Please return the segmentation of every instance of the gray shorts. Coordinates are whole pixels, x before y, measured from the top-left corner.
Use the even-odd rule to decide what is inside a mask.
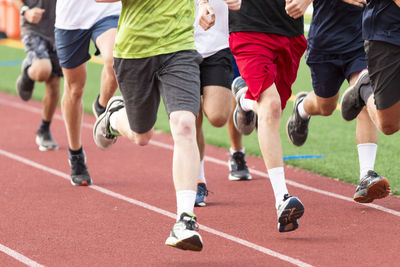
[[[32,33],[22,35],[22,42],[24,43],[24,47],[26,54],[26,66],[31,66],[33,62],[42,59],[50,59],[52,66],[52,77],[56,76],[57,77],[62,77],[63,75],[62,70],[60,66],[56,51],[54,46],[50,44],[47,40],[36,34]]]
[[[365,45],[364,45],[367,57],[369,75],[374,92],[375,103],[378,110],[386,109],[397,103],[400,99],[400,47],[392,44],[380,41],[365,41]]]
[[[200,78],[199,65],[202,60],[202,58],[198,52],[194,50],[186,50],[174,53],[154,56],[146,58],[134,59],[130,59],[114,58],[114,68],[121,93],[124,99],[127,114],[131,130],[137,133],[144,133],[150,130],[154,125],[156,121],[158,108],[160,103],[160,96],[162,97],[168,117],[172,111],[189,111],[197,116],[200,104]]]

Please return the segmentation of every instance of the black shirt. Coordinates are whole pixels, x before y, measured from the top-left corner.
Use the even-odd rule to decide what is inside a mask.
[[[229,24],[230,32],[243,32],[250,31],[254,32],[271,33],[279,34],[284,36],[291,37],[303,35],[304,31],[304,24],[303,17],[298,19],[294,19],[288,16],[285,10],[285,0],[243,0],[242,5],[240,10],[236,11],[229,10]]]

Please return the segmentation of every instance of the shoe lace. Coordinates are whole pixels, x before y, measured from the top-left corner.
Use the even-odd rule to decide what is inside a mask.
[[[197,222],[194,218],[187,216],[185,216],[182,220],[186,227],[186,229],[198,231],[199,227],[198,223]]]
[[[73,169],[74,174],[81,174],[86,172],[87,168],[86,169],[85,159],[84,155],[72,155],[70,159],[71,167],[72,171]]]
[[[209,192],[210,191],[206,188],[205,184],[204,186],[199,186],[198,188],[198,192],[197,192],[199,195],[208,196]]]
[[[236,167],[237,170],[242,170],[247,169],[245,158],[245,154],[239,151],[234,153],[233,152],[232,159],[234,160]]]

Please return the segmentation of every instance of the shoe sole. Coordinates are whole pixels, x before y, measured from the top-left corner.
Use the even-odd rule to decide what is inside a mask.
[[[372,200],[384,198],[388,196],[390,192],[390,185],[386,177],[381,179],[372,185],[367,189],[366,196],[358,196],[354,197],[354,201],[358,202],[359,203],[370,203],[374,201]]]
[[[58,150],[59,147],[55,144],[49,146],[49,145],[47,146],[40,144],[40,140],[39,142],[38,137],[36,137],[35,142],[37,144],[40,151],[45,151]]]
[[[292,197],[289,201],[285,208],[278,219],[278,228],[279,232],[288,232],[296,230],[298,228],[298,224],[297,220],[303,216],[304,212],[304,207],[300,201],[296,198]]]
[[[197,251],[201,251],[203,246],[202,242],[199,236],[198,235],[194,235],[190,237],[182,240],[181,241],[177,241],[177,239],[173,237],[168,237],[165,244],[169,246],[184,250]]]
[[[229,174],[228,179],[231,181],[247,181],[252,180],[252,176],[251,175],[247,177],[237,177],[230,175]]]
[[[292,116],[295,116],[296,108],[297,103],[296,102],[298,97],[299,97],[304,94],[307,95],[307,92],[300,92],[296,94],[294,103],[293,108],[293,112],[292,114],[287,121],[286,126],[286,130],[287,136],[290,142],[294,145],[298,147],[302,146],[305,142],[301,144],[295,144],[293,140],[291,138],[288,131],[288,127],[290,120],[291,122]]]
[[[197,202],[199,203],[195,203],[195,207],[205,207],[206,205],[206,203],[204,202]]]
[[[99,116],[98,116],[96,111],[95,106],[96,101],[92,103],[92,112],[96,119],[97,120]]]
[[[360,87],[369,83],[369,80],[368,82],[362,81],[364,80],[363,77],[359,77],[361,78],[352,86],[346,89],[341,98],[340,105],[340,109],[342,112],[343,108],[343,101],[347,95],[351,92],[353,88],[357,86]],[[353,118],[345,118],[341,111],[342,118],[347,121],[350,121],[356,118],[357,116]],[[368,72],[364,72],[366,73],[362,73],[363,76],[368,75]]]

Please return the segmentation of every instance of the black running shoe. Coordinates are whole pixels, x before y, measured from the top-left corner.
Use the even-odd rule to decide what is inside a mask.
[[[366,176],[361,179],[357,187],[353,198],[355,202],[364,203],[369,203],[376,199],[380,199],[385,197],[389,195],[390,191],[390,185],[387,179],[379,175],[375,171],[369,170]]]
[[[178,222],[176,222],[171,231],[170,234],[165,243],[167,245],[178,248],[183,250],[200,251],[202,250],[203,246],[202,238],[198,232],[198,228],[197,219],[194,214],[186,213],[182,213]]]
[[[195,206],[198,207],[205,207],[206,205],[206,197],[207,197],[209,192],[205,183],[198,183],[197,185],[197,189],[195,202]]]
[[[228,179],[232,181],[246,180],[250,180],[253,178],[252,177],[249,172],[246,161],[245,157],[245,153],[241,152],[242,151],[237,151],[230,155],[230,159],[228,163],[229,168],[230,172],[228,178]]]
[[[86,161],[84,153],[77,155],[70,155],[69,157],[69,161],[71,169],[71,184],[75,186],[87,186],[92,184],[92,181],[87,169],[87,167],[85,161]]]
[[[232,92],[237,102],[237,104],[233,114],[233,121],[236,128],[241,134],[246,135],[251,134],[254,129],[256,124],[257,118],[256,114],[252,111],[244,111],[241,106],[239,100],[241,96],[245,94],[247,90],[247,86],[244,80],[239,76],[232,83]]]
[[[277,212],[278,222],[278,228],[279,232],[287,232],[296,230],[298,228],[298,224],[297,220],[304,214],[304,206],[297,197],[290,196],[289,194],[285,194],[283,199],[281,203],[279,204]]]
[[[17,78],[16,87],[17,93],[22,100],[27,101],[31,99],[33,92],[34,86],[34,82],[28,75],[27,70],[29,66],[26,65],[28,64],[26,59],[22,62],[21,71],[21,75]]]
[[[307,96],[307,92],[302,92],[297,94],[295,98],[293,110],[293,114],[289,117],[286,127],[286,129],[287,135],[291,143],[297,146],[302,146],[305,142],[307,138],[308,134],[308,126],[310,119],[311,118],[305,119],[304,119],[299,115],[298,110],[298,106],[300,102],[305,100],[303,99]]]
[[[360,73],[358,78],[354,85],[349,87],[343,94],[341,99],[340,106],[342,116],[346,121],[350,121],[356,118],[361,111],[365,104],[360,95],[360,88],[364,85],[366,85],[370,83],[369,75],[367,70],[365,70]]]
[[[55,141],[53,139],[50,130],[47,130],[47,131],[39,129],[37,132],[36,139],[35,138],[36,143],[39,147],[40,152],[41,151],[56,150],[58,149],[58,147]]]

